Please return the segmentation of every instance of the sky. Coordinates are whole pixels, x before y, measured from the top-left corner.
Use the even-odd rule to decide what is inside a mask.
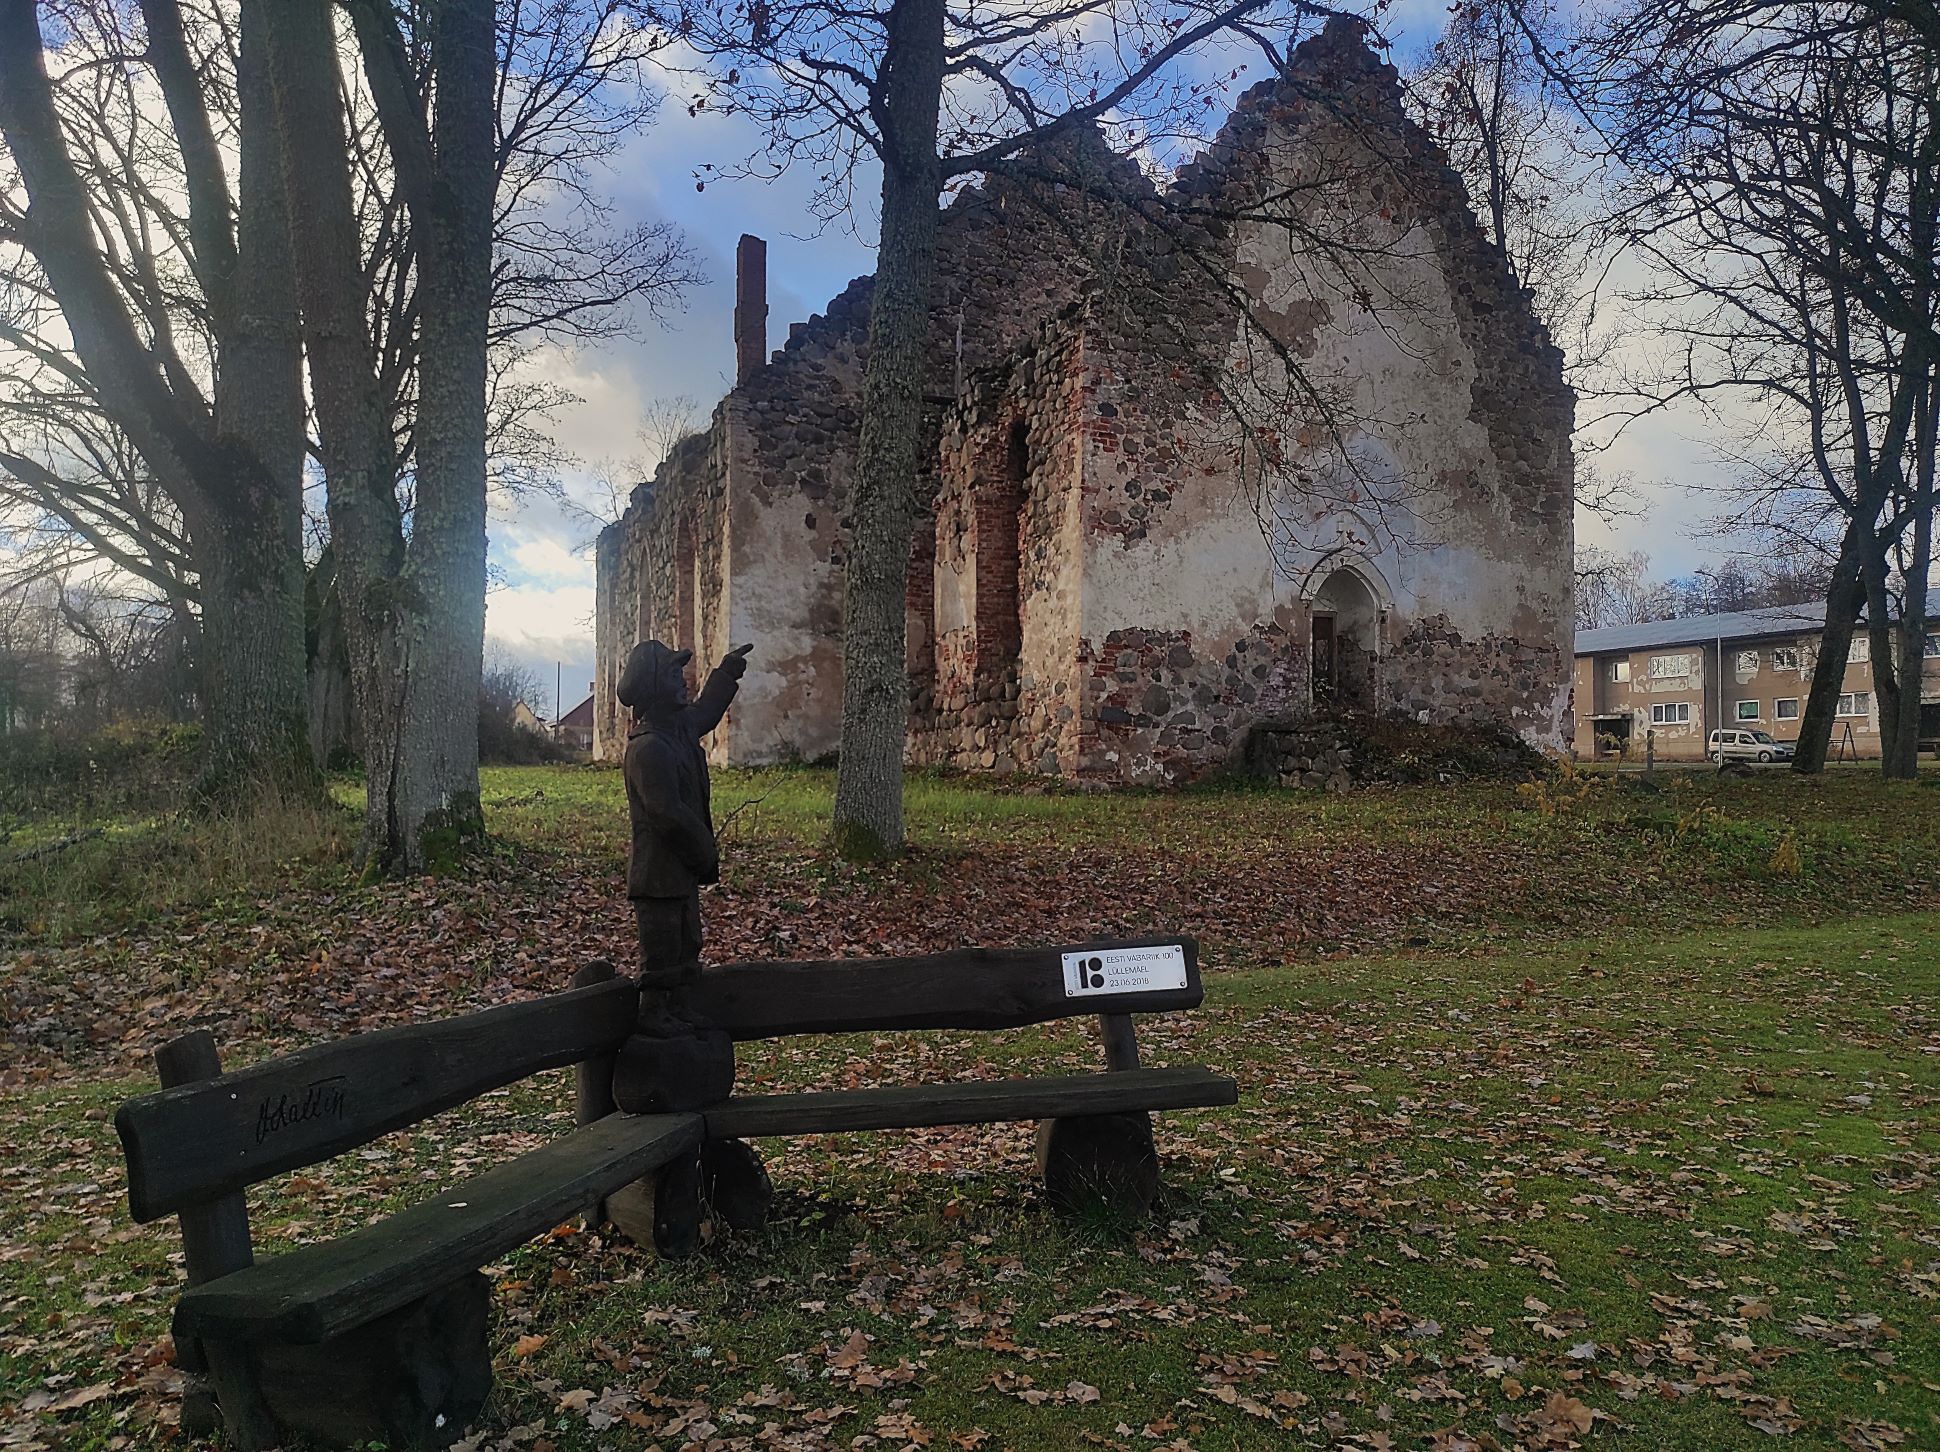
[[[635,335],[571,353],[548,349],[532,361],[581,400],[560,414],[555,436],[580,463],[564,480],[566,491],[587,510],[607,507],[602,475],[632,483],[640,474],[642,448],[636,437],[644,411],[655,399],[691,398],[698,427],[732,385],[733,255],[744,231],[768,240],[769,348],[785,340],[789,324],[819,312],[851,279],[873,270],[874,213],[823,225],[808,212],[813,176],[800,170],[770,180],[716,181],[697,191],[696,167],[742,160],[757,148],[753,129],[739,120],[670,103],[613,158],[605,179],[619,221],[669,221],[681,229],[707,280],[661,323],[641,319]],[[494,518],[489,545],[494,584],[487,601],[487,658],[524,667],[539,687],[535,710],[552,716],[557,680],[561,710],[569,710],[589,693],[593,677],[594,541],[597,527],[583,513],[541,501]],[[1634,512],[1612,522],[1579,517],[1578,544],[1647,552],[1658,576],[1682,575],[1719,554],[1716,545],[1694,535],[1721,507],[1700,488],[1721,475],[1702,418],[1688,412],[1659,415],[1632,425],[1598,457],[1599,466],[1636,480]],[[1403,0],[1386,15],[1397,61],[1431,42],[1446,12],[1439,0]],[[873,180],[865,177],[856,191],[866,207],[873,198]]]

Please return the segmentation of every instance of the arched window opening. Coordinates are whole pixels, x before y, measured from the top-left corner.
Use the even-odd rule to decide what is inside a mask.
[[[1313,595],[1311,605],[1311,647],[1312,697],[1315,710],[1361,711],[1375,709],[1375,669],[1379,656],[1380,604],[1360,573],[1344,566],[1327,575]]]

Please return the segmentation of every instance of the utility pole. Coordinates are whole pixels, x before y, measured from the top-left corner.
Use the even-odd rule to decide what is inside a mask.
[[[556,659],[555,664],[555,710],[552,728],[553,740],[558,741],[563,706],[562,699],[562,689],[563,669],[562,662]]]

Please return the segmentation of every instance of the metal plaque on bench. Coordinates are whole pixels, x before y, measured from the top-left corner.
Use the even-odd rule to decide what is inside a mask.
[[[1170,991],[1184,988],[1187,983],[1187,963],[1183,945],[1171,944],[1068,952],[1061,955],[1066,997]]]

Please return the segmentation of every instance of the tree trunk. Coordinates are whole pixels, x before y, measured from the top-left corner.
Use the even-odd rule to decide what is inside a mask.
[[[1900,754],[1901,681],[1895,662],[1895,638],[1887,576],[1887,541],[1879,538],[1868,554],[1863,575],[1867,613],[1866,630],[1881,747],[1881,770],[1888,778],[1897,774],[1895,766]],[[1917,673],[1913,687],[1917,698]]]
[[[1909,780],[1917,779],[1924,672],[1924,651],[1927,623],[1926,607],[1931,569],[1932,529],[1934,506],[1934,421],[1930,404],[1917,434],[1911,545],[1905,557],[1903,614],[1896,632],[1898,695],[1891,756],[1883,756],[1882,769],[1886,777]]]
[[[922,409],[941,179],[936,143],[945,36],[943,0],[896,0],[889,20],[881,121],[884,143],[881,235],[873,296],[845,590],[843,715],[834,817],[834,840],[844,855],[865,860],[895,854],[904,844],[902,778],[908,710],[905,652],[906,581],[918,505]]]
[[[306,726],[302,479],[306,445],[301,349],[288,214],[282,181],[262,13],[264,0],[243,0],[238,70],[241,128],[233,318],[221,344],[215,393],[216,426],[225,439],[239,440],[247,460],[215,495],[222,505],[200,530],[204,666],[201,676],[209,736],[203,782],[314,792],[319,784]]]
[[[414,204],[413,218],[425,240],[420,252],[422,317],[415,509],[406,578],[416,582],[415,660],[406,686],[392,814],[404,833],[391,847],[415,868],[426,850],[443,852],[482,834],[477,747],[478,695],[482,678],[486,574],[486,381],[494,177],[495,16],[492,0],[446,0],[434,14],[436,205]]]
[[[198,532],[202,624],[198,684],[203,696],[205,743],[200,790],[211,801],[240,800],[253,793],[302,796],[316,792],[318,781],[307,733],[301,558],[281,532],[264,527],[260,517],[244,516],[211,523]]]
[[[1870,544],[1870,529],[1857,520],[1849,520],[1828,588],[1825,623],[1801,721],[1792,770],[1802,774],[1815,774],[1825,769],[1855,623],[1861,572],[1862,551]]]
[[[407,545],[396,493],[396,465],[368,324],[330,13],[322,0],[279,0],[272,28],[285,168],[294,217],[305,242],[296,266],[329,494],[329,515],[368,780],[364,856],[368,871],[416,871],[480,832],[476,723],[482,666],[485,569],[486,336],[489,312],[496,54],[491,0],[446,0],[432,15],[436,137],[427,134],[400,67],[402,52],[389,10],[364,2],[351,10],[367,75],[420,246],[419,411],[412,530]]]
[[[353,699],[364,742],[367,800],[361,855],[368,869],[383,871],[413,865],[415,833],[395,808],[412,796],[399,785],[408,760],[400,748],[406,685],[415,654],[411,630],[422,582],[404,577],[405,554],[392,439],[377,380],[375,351],[365,317],[360,245],[352,203],[346,137],[333,30],[326,0],[281,0],[268,11],[267,27],[292,232],[305,238],[294,265],[327,488],[327,508],[349,652]]]

